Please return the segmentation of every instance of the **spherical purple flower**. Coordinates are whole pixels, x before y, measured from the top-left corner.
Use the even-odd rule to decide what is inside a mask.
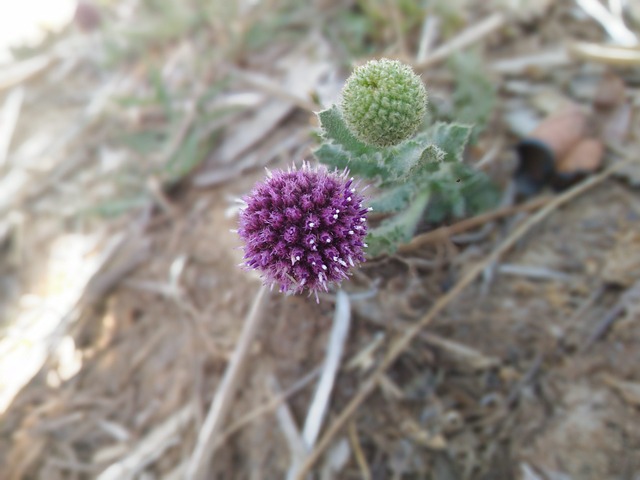
[[[245,197],[246,206],[240,213],[238,233],[244,242],[244,266],[261,271],[265,283],[272,285],[279,284],[281,292],[300,293],[306,289],[315,294],[320,290],[327,291],[330,283],[338,283],[347,278],[349,269],[364,260],[363,248],[367,230],[366,221],[367,208],[363,206],[364,198],[357,190],[353,178],[349,179],[346,171],[341,174],[328,172],[325,167],[312,168],[305,162],[300,170],[291,167],[288,171],[270,172],[266,180],[257,184],[249,196]]]

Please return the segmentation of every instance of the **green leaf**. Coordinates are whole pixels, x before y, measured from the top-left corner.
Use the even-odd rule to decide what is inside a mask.
[[[414,234],[418,224],[422,218],[426,206],[429,201],[430,194],[427,190],[418,196],[407,209],[389,219],[385,220],[378,226],[369,230],[366,241],[368,245],[367,254],[372,257],[378,256],[385,253],[392,253],[396,251],[399,244],[408,242]]]
[[[387,213],[398,212],[407,206],[415,194],[414,186],[410,184],[401,184],[394,187],[386,189],[379,195],[369,202],[369,206],[377,213]]]
[[[321,111],[318,114],[323,132],[323,137],[327,140],[331,141],[341,146],[346,152],[354,157],[359,157],[363,155],[373,155],[376,151],[376,149],[367,145],[355,138],[346,125],[337,106],[333,105],[331,108]]]
[[[435,145],[431,144],[426,147],[422,152],[419,157],[411,167],[408,172],[408,178],[415,178],[427,176],[436,172],[440,169],[440,164],[443,160],[445,156],[445,153],[442,149]]]
[[[377,176],[387,177],[387,171],[380,165],[379,154],[365,157],[357,158],[352,157],[338,145],[325,142],[322,146],[313,152],[316,158],[322,163],[338,170],[342,170],[347,167],[351,174],[365,178],[373,178]]]
[[[498,188],[488,175],[483,172],[476,171],[469,166],[462,164],[467,170],[466,175],[463,175],[460,184],[461,195],[465,200],[465,215],[476,215],[480,213],[496,206],[500,200],[501,195]]]
[[[387,168],[391,174],[389,180],[405,176],[411,167],[418,159],[422,151],[429,142],[424,135],[420,135],[408,140],[396,146],[388,148],[381,149],[384,158],[383,163]]]
[[[469,125],[453,123],[447,123],[439,122],[429,128],[427,133],[432,143],[441,149],[444,153],[443,162],[458,162],[462,160],[463,153],[469,139],[473,127]]]
[[[356,139],[351,133],[346,125],[338,108],[334,104],[331,108],[318,113],[322,129],[322,136],[326,140],[314,153],[317,159],[322,163],[340,170],[348,168],[352,174],[366,178],[373,178],[377,176],[385,178],[390,175],[383,164],[381,149],[368,146]]]

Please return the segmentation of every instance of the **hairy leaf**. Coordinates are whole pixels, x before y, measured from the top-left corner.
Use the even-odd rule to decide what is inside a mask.
[[[448,162],[457,162],[461,161],[463,153],[469,139],[473,127],[469,125],[453,123],[448,123],[438,122],[430,128],[427,132],[431,142],[441,149],[444,153],[443,161]]]
[[[342,170],[348,168],[351,174],[365,178],[374,178],[378,176],[387,176],[387,171],[380,164],[381,154],[375,154],[370,156],[358,157],[352,157],[339,145],[329,143],[325,143],[314,152],[315,157],[322,163],[330,167],[333,167],[338,170]]]
[[[369,230],[367,237],[368,248],[367,253],[373,257],[386,253],[392,253],[396,251],[398,244],[408,242],[414,234],[417,226],[421,219],[426,206],[429,200],[429,192],[425,191],[416,198],[407,209],[390,218],[385,220],[378,226]]]
[[[383,163],[381,149],[368,146],[356,139],[351,133],[347,127],[338,108],[334,105],[329,109],[322,111],[318,114],[323,132],[322,137],[328,141],[324,143],[313,153],[321,163],[340,169],[348,168],[352,174],[368,178],[380,177],[384,178],[388,177],[388,172]]]
[[[328,140],[341,146],[345,152],[355,157],[359,157],[362,155],[372,155],[377,149],[369,146],[358,140],[350,131],[346,125],[340,111],[334,104],[331,108],[321,111],[318,114],[323,132],[323,137]]]
[[[414,186],[410,184],[399,184],[394,187],[386,189],[379,195],[372,199],[369,203],[375,213],[386,213],[397,212],[405,208],[413,198],[414,194]]]

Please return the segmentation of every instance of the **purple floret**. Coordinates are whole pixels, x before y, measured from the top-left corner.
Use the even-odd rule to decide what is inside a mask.
[[[330,284],[337,283],[348,277],[350,268],[365,261],[363,249],[367,245],[363,242],[367,232],[366,219],[368,209],[363,206],[364,198],[357,190],[353,178],[348,178],[347,173],[329,173],[325,167],[312,168],[306,163],[300,168],[270,173],[266,180],[257,184],[249,196],[245,197],[246,207],[241,211],[238,232],[244,243],[244,265],[250,268],[260,270],[266,283],[272,286],[278,284],[282,292],[293,293],[327,291]]]

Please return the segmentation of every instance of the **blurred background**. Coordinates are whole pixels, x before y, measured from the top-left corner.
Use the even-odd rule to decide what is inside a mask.
[[[195,467],[208,479],[407,479],[640,480],[640,209],[638,147],[640,91],[640,2],[633,0],[317,0],[306,2],[291,0],[0,0],[0,479],[193,479]],[[269,168],[282,168],[309,158],[319,140],[316,113],[337,101],[342,84],[354,66],[382,56],[410,63],[428,87],[430,118],[475,125],[464,160],[490,177],[501,201],[466,222],[442,213],[432,204],[412,242],[393,254],[369,260],[347,283],[352,323],[322,431],[344,414],[344,428],[327,434],[325,444],[302,447],[299,430],[308,412],[328,344],[336,300],[334,291],[315,299],[272,294],[259,305],[262,321],[244,357],[245,366],[216,434],[205,435],[205,422],[259,288],[259,277],[236,267],[243,257],[235,233],[237,202]],[[432,320],[422,322],[432,307],[483,260],[487,267]],[[491,257],[499,245],[544,207],[548,216],[504,255]],[[386,368],[375,370],[396,340],[421,321],[425,326]],[[366,399],[354,412],[344,410],[351,400],[366,390]],[[366,385],[372,371],[378,372],[373,391]],[[204,457],[193,454],[206,442]],[[564,194],[562,209],[552,203]]]

